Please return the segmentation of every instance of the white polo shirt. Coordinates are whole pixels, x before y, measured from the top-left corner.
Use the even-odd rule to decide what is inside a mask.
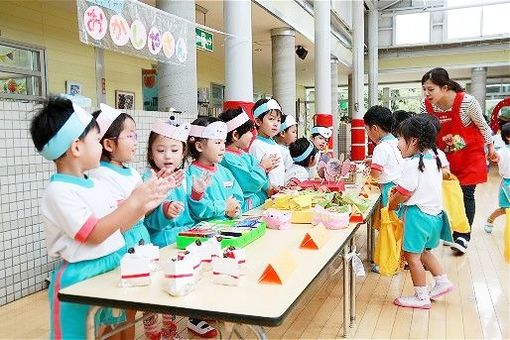
[[[501,148],[496,151],[500,158],[498,163],[499,173],[502,177],[506,179],[510,178],[510,145],[505,145],[505,146]]]
[[[276,154],[281,160],[278,166],[269,172],[268,175],[269,181],[271,186],[283,186],[285,183],[285,169],[284,160],[282,155],[281,148],[273,139],[266,138],[258,135],[253,142],[250,147],[249,152],[251,154],[260,162],[264,155],[269,154]]]
[[[380,171],[381,173],[377,180],[378,183],[382,184],[396,181],[401,175],[403,163],[404,163],[401,153],[397,146],[399,141],[392,134],[388,134],[380,140],[378,144],[374,148],[371,166],[371,169]]]
[[[105,187],[89,178],[82,178],[58,173],[51,176],[50,183],[46,189],[42,199],[41,210],[45,227],[48,252],[49,257],[60,258],[72,263],[99,258],[111,254],[124,246],[124,240],[120,230],[116,231],[100,244],[95,245],[84,243],[100,219],[115,210],[117,206],[116,202],[112,200]]]
[[[307,168],[297,164],[293,164],[287,171],[286,173],[285,180],[285,184],[287,184],[292,178],[296,178],[300,181],[305,181],[310,179],[310,174]]]
[[[407,205],[416,205],[424,212],[431,215],[437,215],[443,210],[442,193],[442,172],[438,169],[435,157],[431,154],[431,150],[424,153],[423,161],[425,166],[423,173],[418,169],[419,161],[419,155],[416,155],[411,158],[405,160],[402,172],[402,176],[397,180],[397,185],[396,190],[400,193],[410,198],[402,204]]]
[[[89,175],[93,180],[101,182],[107,189],[113,199],[119,204],[130,196],[135,187],[141,183],[142,183],[142,179],[139,173],[134,168],[128,167],[123,167],[110,163],[101,161],[99,167],[88,172]]]

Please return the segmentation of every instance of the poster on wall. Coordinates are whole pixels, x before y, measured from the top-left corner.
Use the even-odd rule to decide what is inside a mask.
[[[142,84],[143,102],[143,106],[144,110],[149,111],[158,111],[158,77],[156,69],[142,69]]]
[[[188,59],[188,48],[195,48],[195,31],[194,24],[176,16],[135,0],[76,0],[80,42],[113,51],[172,64],[186,66]]]

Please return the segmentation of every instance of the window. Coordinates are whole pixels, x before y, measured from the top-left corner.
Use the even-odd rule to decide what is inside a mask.
[[[396,15],[395,19],[396,30],[395,37],[395,41],[396,45],[411,44],[428,43],[430,40],[430,13],[417,13],[413,14]]]
[[[37,99],[35,98],[46,96],[45,53],[44,49],[37,47],[0,39],[0,98],[21,99]]]
[[[483,7],[483,36],[499,35],[503,34],[506,35],[510,35],[510,22],[509,18],[510,8],[510,4],[501,4],[488,6]]]

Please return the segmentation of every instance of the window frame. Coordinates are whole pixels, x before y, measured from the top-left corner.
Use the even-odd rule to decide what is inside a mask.
[[[11,66],[0,65],[0,72],[14,73],[16,74],[40,78],[41,93],[37,95],[33,95],[4,93],[0,92],[0,99],[25,100],[38,100],[47,96],[48,87],[47,78],[46,48],[38,45],[15,41],[3,38],[0,38],[0,45],[8,47],[22,49],[38,53],[38,60],[40,67],[40,71],[32,70]]]

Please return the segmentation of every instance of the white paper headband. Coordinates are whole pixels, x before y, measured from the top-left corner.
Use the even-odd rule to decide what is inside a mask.
[[[113,122],[122,112],[109,106],[105,104],[101,103],[100,106],[101,113],[98,116],[96,120],[99,126],[99,132],[101,140],[106,133]]]
[[[268,102],[265,103],[261,105],[254,110],[254,117],[257,118],[264,113],[268,111],[273,109],[277,110],[282,111],[281,107],[276,100],[272,99],[269,99]]]
[[[320,126],[316,126],[311,129],[311,133],[314,134],[318,134],[327,139],[329,139],[332,135],[332,130],[329,128]]]
[[[226,139],[227,133],[227,124],[221,121],[217,121],[212,123],[205,127],[203,126],[195,125],[191,124],[189,136],[200,138],[209,139],[217,139],[221,140]]]
[[[153,124],[151,130],[152,131],[158,134],[166,137],[172,139],[184,142],[186,142],[190,132],[191,126],[188,122],[177,126],[173,124],[173,120],[167,119],[157,119]]]
[[[243,112],[226,123],[227,125],[227,132],[231,132],[245,123],[251,119],[249,117],[243,109]]]

